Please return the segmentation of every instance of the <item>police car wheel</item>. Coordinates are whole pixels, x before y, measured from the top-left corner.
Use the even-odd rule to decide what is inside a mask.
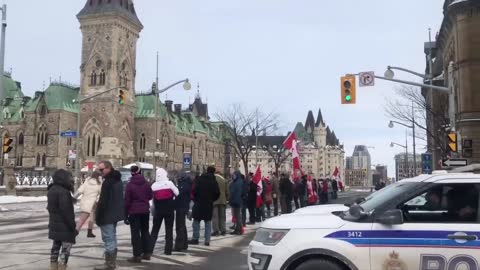
[[[345,268],[334,262],[328,260],[322,259],[310,259],[296,267],[295,270],[316,270],[320,269],[325,270],[345,270]]]

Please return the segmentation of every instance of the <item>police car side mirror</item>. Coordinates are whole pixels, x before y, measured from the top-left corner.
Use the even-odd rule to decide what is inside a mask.
[[[402,210],[398,209],[392,209],[394,210],[389,210],[381,214],[377,217],[375,219],[376,222],[381,224],[388,225],[399,225],[404,223],[403,213]]]

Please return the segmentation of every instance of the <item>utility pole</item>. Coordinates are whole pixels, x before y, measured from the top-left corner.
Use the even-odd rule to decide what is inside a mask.
[[[417,166],[416,151],[416,147],[415,122],[415,112],[414,103],[412,100],[412,121],[413,143],[413,175],[414,177],[417,176]]]
[[[2,15],[2,19],[0,49],[0,101],[0,106],[3,107],[3,103],[5,98],[5,93],[3,81],[4,81],[4,73],[5,51],[5,43],[6,33],[7,21],[6,23],[7,17],[7,8],[6,4],[4,4],[1,9]]]
[[[153,153],[157,152],[158,148],[158,117],[159,97],[158,85],[159,83],[159,53],[157,50],[156,61],[156,78],[155,85],[152,90],[154,91],[154,96],[155,100],[154,104],[155,108],[154,107],[155,117],[155,139],[154,143],[155,147]],[[153,171],[153,180],[155,181],[157,166],[157,160],[158,159],[154,158]]]

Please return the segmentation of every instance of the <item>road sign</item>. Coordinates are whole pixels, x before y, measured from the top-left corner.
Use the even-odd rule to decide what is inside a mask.
[[[458,167],[467,166],[468,164],[468,163],[467,159],[445,159],[444,161],[443,159],[442,165],[445,167]]]
[[[71,160],[75,160],[76,158],[76,150],[69,150],[68,153],[68,159]]]
[[[191,167],[192,162],[191,153],[183,153],[183,168],[186,169],[190,169]]]
[[[77,132],[73,130],[66,130],[68,131],[64,131],[60,133],[60,136],[63,137],[75,137],[77,136]]]
[[[433,157],[431,153],[425,153],[421,155],[422,159],[422,173],[425,174],[431,174],[433,170]]]
[[[375,82],[374,72],[363,72],[359,74],[359,86],[362,87],[374,86]]]

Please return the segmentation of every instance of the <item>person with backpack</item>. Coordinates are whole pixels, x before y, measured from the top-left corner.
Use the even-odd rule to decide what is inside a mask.
[[[162,168],[158,168],[156,172],[156,182],[152,185],[154,210],[153,227],[152,226],[151,236],[152,242],[150,250],[153,252],[158,238],[158,234],[163,221],[165,221],[165,244],[164,255],[171,255],[173,248],[173,230],[175,211],[175,197],[179,195],[179,189],[169,180],[167,172]]]

